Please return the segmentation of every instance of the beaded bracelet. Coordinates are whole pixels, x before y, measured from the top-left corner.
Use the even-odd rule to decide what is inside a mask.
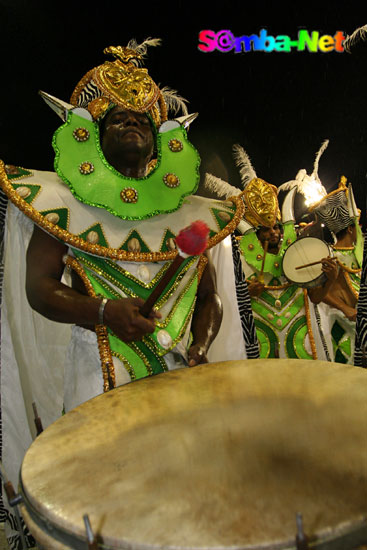
[[[98,323],[99,325],[103,325],[104,323],[104,310],[108,300],[107,298],[103,298],[100,303],[100,304],[98,312]]]

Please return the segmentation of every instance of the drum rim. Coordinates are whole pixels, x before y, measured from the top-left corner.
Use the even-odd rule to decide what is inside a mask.
[[[362,515],[334,527],[327,527],[310,537],[308,541],[314,550],[351,550],[362,544],[367,544],[367,517]],[[40,513],[29,500],[24,489],[20,475],[20,492],[23,498],[23,505],[35,525],[47,536],[59,543],[76,550],[84,550],[88,542],[87,537],[83,538],[60,527]],[[294,539],[279,541],[268,542],[255,545],[240,545],[203,547],[195,546],[189,547],[176,545],[172,546],[164,546],[144,544],[137,541],[132,544],[131,541],[121,539],[119,549],[124,550],[244,550],[297,550],[296,535]],[[117,546],[111,546],[102,541],[98,541],[99,548],[106,550],[117,550]],[[296,520],[295,522],[295,534],[296,532]],[[346,543],[351,544],[346,547]]]
[[[319,286],[315,284],[318,280],[322,280],[322,278],[326,276],[322,273],[310,281],[304,282],[295,281],[288,276],[285,272],[284,267],[284,260],[287,253],[292,246],[298,244],[301,240],[310,239],[320,241],[326,245],[329,251],[329,256],[334,256],[333,251],[331,245],[319,238],[310,236],[306,236],[298,239],[289,245],[284,253],[282,260],[282,270],[284,275],[288,281],[301,287],[310,288],[314,286]]]

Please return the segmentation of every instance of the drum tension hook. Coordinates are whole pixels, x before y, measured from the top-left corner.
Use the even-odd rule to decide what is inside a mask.
[[[304,532],[303,525],[303,519],[302,514],[298,513],[296,515],[297,532],[296,539],[296,546],[297,550],[309,550],[308,539]]]
[[[15,492],[12,482],[8,478],[6,474],[3,466],[0,461],[0,476],[3,482],[4,489],[7,497],[8,502],[11,508],[13,508],[18,529],[20,538],[20,550],[26,550],[28,547],[25,537],[18,508],[18,504],[20,504],[23,499],[21,494]]]

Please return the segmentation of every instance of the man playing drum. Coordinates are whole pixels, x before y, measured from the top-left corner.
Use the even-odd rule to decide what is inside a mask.
[[[322,300],[328,306],[327,310],[334,353],[333,361],[353,364],[355,325],[357,313],[357,303],[359,294],[363,253],[363,239],[359,223],[359,213],[354,202],[352,186],[347,187],[347,179],[342,175],[338,188],[330,193],[317,203],[311,207],[311,211],[315,212],[321,221],[331,232],[335,237],[335,242],[333,246],[334,254],[337,260],[338,272],[336,279]]]
[[[191,120],[184,103],[172,90],[160,89],[140,65],[148,45],[156,45],[157,40],[149,40],[139,46],[133,40],[127,48],[111,47],[104,51],[116,58],[90,70],[78,84],[69,104],[43,93],[44,100],[62,117],[63,124],[54,135],[55,173],[0,166],[0,186],[11,202],[8,211],[8,242],[6,262],[15,262],[14,270],[7,269],[5,307],[9,320],[9,335],[5,347],[7,371],[3,370],[6,394],[2,399],[4,430],[11,459],[5,459],[10,478],[16,483],[21,458],[30,442],[29,426],[33,425],[31,401],[36,401],[45,426],[61,414],[63,403],[66,411],[96,395],[122,384],[173,369],[206,362],[208,350],[221,325],[222,308],[209,255],[199,254],[184,258],[174,277],[167,281],[154,310],[145,317],[140,312],[141,306],[163,279],[177,253],[175,239],[181,230],[200,219],[209,229],[208,249],[219,243],[234,230],[243,213],[243,202],[239,199],[225,205],[194,195],[199,182],[199,155],[188,140],[184,126]],[[26,284],[29,302],[36,311],[56,322],[74,324],[67,362],[59,359],[62,325],[43,331],[44,320],[33,313],[26,312],[33,324],[31,330],[26,325],[17,301],[23,287],[21,259],[25,238],[18,232],[31,230],[34,223],[33,235],[28,248]],[[234,320],[228,327],[228,347],[235,351],[242,346],[232,334],[236,334]],[[168,121],[167,109],[170,105],[175,113],[183,107],[185,116],[178,121]],[[41,365],[32,355],[34,350],[47,350],[45,362]],[[65,266],[71,273],[71,285],[61,282]]]
[[[285,277],[282,266],[284,254],[289,247],[297,238],[294,225],[293,202],[296,189],[291,190],[283,202],[281,217],[280,214],[276,188],[258,177],[247,154],[239,145],[234,146],[236,163],[239,168],[244,189],[241,195],[245,203],[245,216],[236,229],[243,235],[238,237],[242,267],[248,286],[260,350],[260,358],[281,357],[330,360],[330,353],[322,331],[320,313],[316,305],[312,304],[310,300],[320,301],[327,292],[332,280],[336,275],[335,264],[325,256],[321,268],[327,276],[326,285],[307,290],[298,284],[292,283]],[[209,188],[217,193],[228,197],[239,191],[230,186],[225,186],[224,182],[216,182],[212,179],[208,184]],[[241,297],[237,292],[239,308],[241,307]],[[240,284],[240,276],[237,272],[237,284]]]

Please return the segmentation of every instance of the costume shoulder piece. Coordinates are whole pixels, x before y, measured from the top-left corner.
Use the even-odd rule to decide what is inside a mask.
[[[182,207],[171,213],[158,215],[146,219],[124,220],[104,209],[84,203],[76,199],[66,184],[53,172],[34,171],[13,167],[5,167],[0,160],[0,184],[2,189],[13,203],[28,217],[48,233],[72,247],[94,255],[118,260],[139,261],[157,261],[173,259],[177,253],[174,240],[179,231],[197,219],[203,220],[210,228],[209,248],[214,246],[233,231],[243,216],[244,204],[240,197],[225,201],[219,201],[191,195],[183,199]]]

